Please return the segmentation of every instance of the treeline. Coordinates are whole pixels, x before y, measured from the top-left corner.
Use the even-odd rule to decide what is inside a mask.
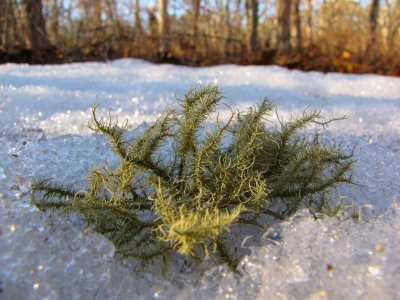
[[[63,62],[112,59],[124,57],[136,57],[158,62],[169,62],[188,65],[207,65],[223,63],[252,64],[277,64],[293,68],[309,70],[336,71],[354,73],[374,72],[384,74],[400,75],[400,0],[372,0],[360,1],[338,0],[180,0],[154,0],[154,3],[141,0],[0,0],[0,62],[54,63]]]

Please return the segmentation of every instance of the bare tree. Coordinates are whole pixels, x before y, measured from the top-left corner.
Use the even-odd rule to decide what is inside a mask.
[[[26,41],[25,41],[27,37],[26,32],[23,27],[23,19],[20,12],[20,5],[17,1],[13,0],[0,0],[0,50],[8,51],[12,49],[26,47]]]
[[[389,14],[390,14],[389,18],[388,31],[387,35],[386,42],[388,49],[392,49],[395,48],[395,43],[396,37],[399,33],[400,29],[400,0],[396,0],[394,4],[393,8],[391,8]]]
[[[229,41],[231,37],[232,32],[231,27],[231,19],[230,4],[230,0],[225,0],[224,19],[225,35],[224,48],[224,52],[226,55],[229,51],[228,49],[229,43]]]
[[[280,0],[278,5],[277,16],[277,41],[278,51],[281,53],[286,53],[291,50],[290,37],[290,18],[291,4],[291,0]]]
[[[298,52],[302,50],[302,36],[301,25],[300,6],[300,0],[294,0],[293,3],[293,20],[295,32],[295,47]]]
[[[370,36],[374,39],[375,34],[377,25],[377,20],[379,9],[379,0],[371,0],[369,15],[369,24]]]
[[[102,23],[102,12],[103,8],[102,7],[102,0],[93,0],[94,11],[93,18],[94,23],[96,27],[101,27]]]
[[[258,50],[258,27],[259,17],[258,13],[259,7],[259,1],[257,0],[251,0],[251,21],[252,19],[251,25],[250,44],[251,51],[254,53]]]
[[[142,23],[140,15],[140,5],[139,0],[135,0],[134,11],[134,28],[136,33],[142,33],[143,29],[142,27]]]
[[[94,42],[97,42],[101,40],[103,35],[103,23],[102,16],[103,8],[103,4],[102,0],[92,0],[93,2],[93,10],[91,18],[93,23],[94,35]]]
[[[56,45],[57,44],[59,39],[59,9],[58,0],[53,0],[51,8],[51,30],[54,37],[54,41]]]
[[[9,24],[8,21],[8,17],[11,11],[10,4],[8,0],[0,0],[0,50],[6,50],[7,43],[8,39],[8,28]]]
[[[367,43],[366,56],[371,58],[377,54],[373,50],[377,49],[376,45],[376,35],[377,21],[379,10],[379,0],[371,0],[369,12],[369,35],[367,39]]]
[[[241,8],[242,0],[235,0],[235,8],[233,22],[235,27],[239,28],[241,27],[241,23],[242,13]]]
[[[41,0],[24,0],[25,2],[26,12],[28,19],[31,46],[33,50],[42,50],[48,48],[50,44],[49,43],[46,31],[45,25],[45,21],[43,17],[42,10],[42,4]]]
[[[313,1],[311,0],[307,0],[306,13],[306,32],[308,40],[308,44],[311,45],[312,45],[314,41],[313,40]]]
[[[159,52],[162,57],[166,57],[169,51],[169,45],[168,41],[169,27],[168,19],[167,6],[167,0],[158,0],[159,15],[158,22],[158,31],[160,39],[160,43]]]
[[[0,51],[12,52],[25,56],[23,49],[48,49],[38,56],[44,63],[50,55],[51,45],[55,45],[62,55],[56,57],[68,60],[85,59],[110,57],[131,56],[148,59],[167,58],[174,54],[178,59],[181,55],[184,61],[194,63],[245,62],[249,56],[264,63],[289,63],[285,58],[293,50],[299,52],[309,46],[307,54],[314,57],[324,56],[329,59],[314,60],[312,65],[319,69],[319,64],[329,64],[344,57],[349,64],[354,62],[354,68],[364,68],[367,64],[373,70],[388,65],[387,69],[396,69],[399,63],[400,19],[400,0],[366,0],[362,1],[332,0],[180,0],[157,0],[157,5],[151,7],[140,0],[0,0]],[[170,27],[174,30],[173,39],[170,33]],[[188,10],[182,15],[183,8]],[[373,65],[379,59],[381,63]],[[311,61],[304,61],[304,66]]]
[[[244,7],[245,11],[246,27],[245,29],[246,33],[247,40],[250,41],[250,35],[248,34],[251,34],[252,19],[251,18],[251,1],[253,0],[244,0],[245,8]],[[240,23],[240,20],[239,21]]]
[[[120,25],[119,18],[117,14],[117,5],[115,0],[106,0],[106,13],[108,21],[109,26],[111,27],[112,36],[114,39],[119,32],[120,32]]]
[[[197,38],[198,32],[199,19],[200,13],[200,9],[201,1],[199,0],[191,0],[193,12],[192,28],[195,38]]]
[[[155,14],[155,7],[151,5],[147,8],[148,30],[148,31],[151,36],[155,36],[157,33],[157,18]]]

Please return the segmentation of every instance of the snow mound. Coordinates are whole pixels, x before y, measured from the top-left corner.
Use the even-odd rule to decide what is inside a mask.
[[[230,65],[205,68],[194,68],[160,65],[130,59],[104,63],[88,63],[52,66],[0,65],[0,299],[7,299],[222,299],[327,299],[362,299],[369,298],[396,299],[400,294],[400,260],[398,254],[400,247],[400,183],[400,79],[373,75],[351,75],[307,73],[275,67],[236,66]],[[339,140],[350,150],[356,144],[356,164],[353,175],[358,185],[344,187],[340,191],[348,203],[354,202],[362,214],[359,224],[344,214],[337,217],[314,220],[307,211],[301,211],[285,222],[275,224],[264,233],[257,243],[242,243],[252,251],[243,260],[236,274],[223,266],[215,267],[200,275],[188,269],[169,278],[144,270],[132,261],[116,259],[114,245],[104,237],[84,227],[78,217],[39,212],[29,201],[29,186],[34,178],[55,178],[79,188],[90,167],[104,161],[116,162],[104,137],[92,134],[87,127],[90,116],[90,106],[100,102],[103,115],[108,111],[130,121],[130,128],[139,131],[168,107],[176,105],[175,95],[181,95],[197,83],[203,84],[217,82],[226,95],[224,102],[233,108],[243,110],[261,101],[266,96],[278,106],[281,115],[285,118],[300,112],[308,105],[323,109],[326,116],[351,115],[350,119],[330,126],[324,136]]]

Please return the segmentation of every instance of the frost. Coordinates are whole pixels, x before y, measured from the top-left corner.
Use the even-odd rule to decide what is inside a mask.
[[[1,89],[0,100],[0,294],[1,299],[89,299],[94,296],[106,299],[148,299],[347,299],[396,299],[400,293],[400,259],[397,252],[400,247],[400,118],[400,79],[373,75],[352,75],[309,73],[286,70],[278,67],[224,66],[197,69],[167,65],[153,65],[139,60],[119,60],[108,64],[98,63],[51,66],[30,66],[14,65],[0,66]],[[244,110],[266,95],[280,107],[283,119],[298,113],[307,105],[324,108],[324,115],[333,116],[351,113],[350,119],[329,128],[328,137],[343,141],[343,148],[357,144],[354,177],[358,185],[343,188],[338,196],[345,196],[344,204],[355,203],[360,213],[360,224],[345,215],[315,220],[303,210],[284,223],[277,223],[261,234],[247,233],[248,238],[242,243],[248,254],[243,260],[236,275],[223,266],[199,270],[177,257],[173,264],[178,271],[165,278],[161,276],[161,268],[144,272],[138,262],[117,258],[113,245],[107,239],[85,228],[78,217],[41,213],[29,204],[29,185],[33,178],[55,176],[77,188],[92,166],[108,160],[111,165],[117,163],[108,149],[106,138],[91,134],[86,126],[89,119],[89,107],[98,100],[105,112],[119,113],[120,120],[130,118],[132,136],[143,130],[142,122],[153,122],[166,106],[175,106],[175,93],[181,94],[197,82],[207,83],[216,80],[227,95],[226,103],[235,109]],[[113,81],[106,75],[112,69]]]
[[[3,169],[0,165],[0,181],[4,179],[6,179],[6,173],[5,175],[4,167]]]

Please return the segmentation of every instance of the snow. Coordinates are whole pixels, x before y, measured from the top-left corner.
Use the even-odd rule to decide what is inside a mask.
[[[7,64],[0,67],[0,299],[251,299],[364,299],[368,298],[397,299],[400,295],[400,260],[398,253],[400,246],[400,183],[400,79],[373,75],[348,75],[293,71],[277,67],[227,65],[204,68],[194,68],[152,64],[138,60],[126,59],[113,62],[39,66]],[[196,84],[205,84],[210,82],[217,83],[227,96],[224,102],[233,108],[243,110],[268,98],[278,105],[280,114],[285,118],[300,112],[308,105],[323,109],[326,116],[352,115],[349,119],[332,125],[324,135],[340,141],[349,149],[357,144],[354,177],[358,185],[343,187],[341,193],[348,203],[354,202],[361,213],[361,222],[356,223],[345,215],[314,221],[307,211],[301,211],[291,218],[268,229],[256,243],[247,239],[241,244],[251,249],[235,274],[222,265],[198,275],[190,268],[166,278],[140,267],[133,261],[116,259],[114,246],[106,238],[84,227],[78,217],[39,212],[29,201],[29,184],[35,177],[54,178],[79,187],[91,166],[103,161],[115,162],[104,137],[94,134],[87,128],[91,105],[100,103],[100,113],[110,112],[121,120],[128,118],[130,129],[138,131],[169,107],[176,105],[176,99]],[[222,116],[229,109],[223,106]]]

